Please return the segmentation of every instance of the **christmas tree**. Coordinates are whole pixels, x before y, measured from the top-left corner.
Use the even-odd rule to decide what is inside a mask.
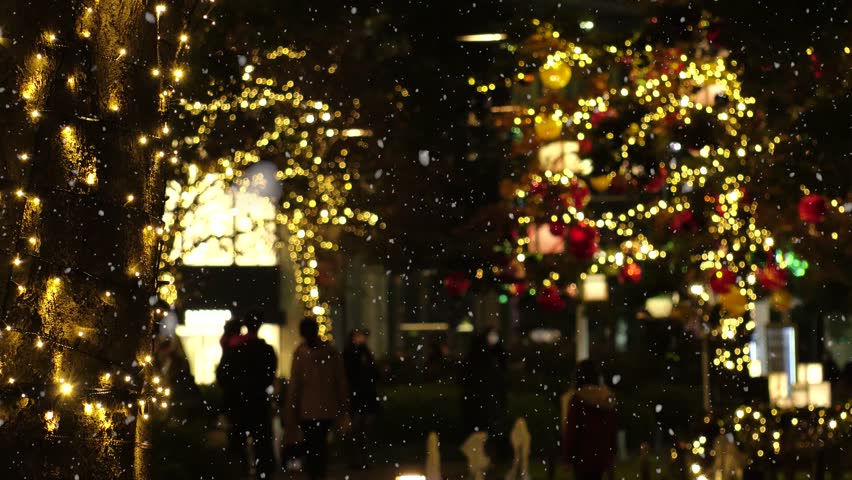
[[[497,250],[500,258],[491,269],[511,294],[535,295],[539,307],[555,312],[565,308],[564,297],[576,295],[576,283],[591,274],[606,273],[622,283],[639,283],[648,262],[662,264],[701,308],[694,327],[708,326],[718,342],[713,363],[723,369],[744,371],[750,358],[746,339],[755,326],[750,314],[757,298],[769,296],[776,311],[789,310],[792,296],[785,288],[790,277],[803,275],[777,250],[781,242],[756,214],[764,192],[753,188],[783,138],[766,130],[766,117],[740,80],[741,64],[716,42],[712,20],[705,16],[695,25],[680,28],[681,34],[673,40],[651,21],[648,28],[620,43],[585,47],[565,39],[553,26],[535,21],[536,32],[520,44],[506,46],[514,56],[513,70],[501,72],[500,80],[469,79],[469,83],[491,99],[502,89],[508,92],[510,104],[491,104],[493,122],[512,141],[509,172],[501,187],[511,221]],[[814,199],[822,213],[803,213],[805,222],[820,222],[825,214],[825,203]],[[836,199],[830,205],[844,210]]]

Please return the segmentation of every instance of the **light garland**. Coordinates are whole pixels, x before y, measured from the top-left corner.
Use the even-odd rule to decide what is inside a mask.
[[[151,170],[140,191],[127,193],[121,202],[93,195],[101,189],[98,168],[103,162],[95,148],[91,125],[109,121],[115,131],[128,135],[121,122],[129,101],[125,81],[130,71],[146,67],[144,57],[121,43],[126,32],[117,32],[123,22],[137,22],[137,18],[112,18],[112,5],[103,2],[81,7],[74,27],[75,38],[65,38],[55,32],[42,32],[31,56],[26,58],[18,76],[21,105],[33,129],[40,129],[48,141],[57,142],[60,161],[48,168],[59,168],[68,186],[62,190],[39,187],[35,172],[29,172],[30,181],[3,200],[20,202],[19,238],[15,252],[8,252],[12,268],[8,282],[17,295],[5,300],[0,339],[6,351],[29,355],[48,364],[50,372],[40,373],[29,365],[23,368],[7,355],[0,358],[0,395],[17,399],[18,409],[47,408],[40,416],[47,435],[61,437],[64,415],[75,412],[92,426],[96,440],[111,444],[115,426],[148,419],[153,410],[168,409],[172,392],[154,367],[150,349],[142,347],[134,359],[114,360],[107,352],[102,335],[109,335],[109,328],[100,326],[89,318],[96,311],[98,316],[118,315],[118,304],[145,298],[149,273],[157,270],[144,259],[147,251],[155,252],[163,230],[159,224],[158,190],[162,175],[159,165],[165,154],[160,148],[171,133],[167,120],[169,99],[175,95],[175,84],[160,77],[156,105],[149,106],[161,116],[157,131],[137,133],[138,155],[151,158]],[[105,281],[74,265],[58,265],[42,257],[41,224],[46,213],[76,205],[101,211],[99,215],[143,224],[138,251],[127,252],[132,263],[127,266],[126,284],[105,286]],[[76,99],[95,83],[109,86],[91,97],[96,103],[83,114],[48,110],[49,95],[64,94]],[[60,58],[83,44],[96,61],[97,69],[85,70],[63,64]],[[156,65],[151,71],[162,71],[163,32],[159,23],[167,8],[161,4],[148,13],[156,18]],[[31,303],[38,322],[23,321],[10,315],[10,310]],[[171,63],[177,71],[182,54],[188,47],[188,34],[181,33]],[[33,157],[28,148],[17,153],[23,168],[33,170],[42,159]],[[88,365],[101,372],[73,372],[70,363]],[[150,312],[151,324],[166,314],[154,304]],[[63,272],[53,277],[39,279],[41,271]],[[57,131],[49,131],[60,122]]]
[[[236,149],[218,158],[210,170],[213,178],[239,186],[245,181],[244,169],[262,159],[273,160],[278,168],[276,178],[284,187],[285,194],[278,205],[275,222],[285,228],[288,258],[294,265],[295,291],[303,306],[305,315],[315,317],[320,325],[320,336],[325,339],[331,338],[330,306],[320,295],[319,274],[319,256],[321,251],[338,251],[339,244],[329,232],[333,228],[364,236],[369,229],[384,227],[375,213],[349,206],[349,196],[359,178],[357,163],[353,160],[350,143],[342,143],[350,138],[352,125],[357,121],[360,103],[356,98],[349,113],[333,109],[328,102],[307,98],[293,81],[280,81],[270,76],[259,75],[259,71],[273,71],[281,60],[301,60],[307,52],[284,47],[277,47],[243,67],[242,83],[233,93],[227,85],[214,85],[209,98],[204,100],[181,99],[183,118],[195,126],[196,134],[185,138],[184,143],[187,149],[207,149],[211,135],[256,112],[264,112],[258,131],[252,132],[251,147]],[[180,220],[167,212],[165,235],[172,240],[178,233]],[[167,281],[175,276],[167,269],[177,260],[164,252],[162,280]],[[167,288],[162,291],[168,301],[174,301],[174,290]],[[190,182],[187,192],[192,197],[199,189]],[[364,143],[354,138],[354,148],[364,148]],[[186,171],[200,169],[193,163],[185,167]],[[336,71],[336,65],[325,70],[331,75]]]
[[[742,406],[736,409],[729,418],[720,419],[716,422],[720,435],[731,435],[739,452],[746,454],[743,467],[760,462],[776,463],[781,456],[799,456],[809,449],[825,448],[825,444],[848,441],[852,432],[852,404],[847,403],[830,409],[809,406],[804,409],[785,411],[774,408],[766,410],[751,406]],[[713,476],[713,465],[707,463],[720,453],[714,450],[713,440],[703,435],[690,442],[671,450],[671,461],[678,461],[688,469],[689,478],[696,480],[706,480]],[[707,416],[704,421],[709,424],[712,420]]]
[[[755,326],[750,314],[758,297],[756,258],[775,259],[776,241],[772,232],[759,224],[755,216],[758,204],[749,190],[761,159],[772,155],[783,138],[765,134],[754,98],[746,95],[739,78],[737,61],[713,55],[707,43],[700,43],[690,52],[637,43],[633,38],[620,46],[610,45],[598,51],[567,43],[553,27],[535,20],[536,33],[522,45],[504,47],[521,58],[515,62],[520,70],[507,77],[506,86],[520,90],[510,95],[519,104],[491,108],[496,126],[513,131],[516,154],[529,156],[550,142],[591,142],[591,147],[606,141],[608,160],[596,159],[603,174],[589,174],[590,161],[578,146],[562,148],[557,170],[543,166],[517,178],[511,186],[515,235],[496,249],[520,265],[491,268],[501,278],[512,271],[529,272],[530,260],[551,272],[559,261],[532,251],[531,226],[550,223],[557,232],[577,222],[593,226],[616,248],[605,248],[588,259],[587,273],[610,272],[634,263],[671,257],[671,248],[690,243],[692,235],[678,236],[663,245],[655,245],[648,238],[663,218],[705,213],[711,248],[694,241],[684,259],[706,274],[727,267],[738,277],[731,298],[698,297],[705,322],[710,320],[708,312],[718,299],[723,304],[720,324],[709,331],[722,345],[713,361],[718,368],[743,371],[751,359],[745,341]],[[591,195],[592,206],[567,204],[557,207],[549,203],[548,190],[576,195],[571,189],[582,176],[606,189],[619,170],[628,181],[640,178],[634,167],[652,159],[645,167],[656,173],[647,180],[658,184],[637,203],[617,210],[605,210],[595,205],[595,195]],[[560,60],[575,65],[607,65],[617,80],[605,87],[590,69],[588,83],[599,92],[572,100],[561,97],[561,89],[571,77],[569,69],[558,84],[549,86],[545,70]],[[697,145],[681,145],[677,137],[667,142],[662,140],[672,125],[704,129]],[[481,93],[489,93],[498,86],[469,78],[468,83]],[[620,112],[631,112],[635,121],[616,123],[614,129],[604,122],[619,118]],[[830,200],[831,207],[842,213],[847,208],[841,199]],[[745,299],[742,313],[733,307],[734,295]],[[536,78],[542,82],[545,92],[536,96]],[[550,277],[541,281],[546,288],[556,286]],[[568,289],[572,280],[562,275]],[[838,232],[831,233],[832,240],[840,238]]]

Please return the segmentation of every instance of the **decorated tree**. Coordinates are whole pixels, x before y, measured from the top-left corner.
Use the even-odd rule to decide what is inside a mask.
[[[585,47],[568,40],[550,25],[534,21],[536,32],[520,44],[505,46],[514,55],[513,70],[485,80],[471,77],[468,82],[490,99],[499,99],[499,89],[506,90],[510,104],[491,103],[492,121],[512,142],[509,172],[501,187],[511,221],[497,250],[498,259],[492,270],[510,294],[535,295],[539,307],[556,312],[567,305],[560,297],[577,295],[576,283],[590,274],[605,273],[623,283],[638,283],[649,261],[661,264],[682,288],[682,295],[694,295],[701,313],[690,321],[698,333],[707,327],[717,341],[713,364],[723,369],[743,371],[751,358],[745,341],[755,325],[751,315],[756,299],[768,296],[778,312],[790,309],[789,278],[805,274],[801,264],[786,261],[794,236],[776,237],[758,214],[765,191],[754,186],[768,164],[772,165],[783,136],[768,132],[765,114],[740,80],[741,65],[716,40],[713,20],[704,16],[694,27],[679,27],[676,37],[652,20],[646,29],[621,43]],[[830,209],[843,213],[842,201],[807,196],[799,203],[803,221],[821,222]]]
[[[810,291],[830,280],[849,282],[835,267],[847,254],[849,183],[839,178],[826,179],[819,169],[836,168],[819,146],[836,144],[808,125],[818,119],[819,97],[792,98],[745,83],[747,68],[755,68],[720,40],[720,19],[676,11],[651,18],[639,33],[619,42],[581,42],[549,25],[534,20],[535,33],[521,42],[501,45],[513,57],[509,69],[467,79],[490,104],[490,119],[511,145],[505,178],[500,186],[507,224],[491,270],[508,294],[531,297],[542,312],[561,312],[581,290],[577,284],[590,274],[605,273],[612,283],[631,284],[651,295],[666,290],[680,292],[681,306],[669,313],[700,336],[710,335],[711,347],[708,363],[720,371],[744,372],[753,358],[747,342],[755,325],[756,301],[766,299],[776,313],[790,312],[794,301],[791,290],[801,293],[809,289],[801,277],[818,272]],[[846,441],[848,411],[821,409],[818,417],[803,411],[784,411],[743,406],[732,422],[723,411],[718,420],[705,419],[715,430],[672,454],[674,458],[699,458],[690,469],[695,479],[712,474],[711,458],[725,447],[713,444],[716,434],[734,432],[738,449],[749,454],[742,466],[785,453],[793,455],[817,448],[822,440],[835,445]],[[824,68],[814,64],[811,80],[845,90],[842,72],[848,61],[835,41],[833,53],[840,61]],[[789,115],[778,115],[772,95],[795,107]],[[819,167],[799,160],[801,156],[819,158]],[[651,283],[642,277],[652,271]],[[807,431],[795,425],[811,425]]]
[[[169,134],[169,105],[185,72],[180,62],[195,5],[181,5],[172,12],[165,6],[146,6],[144,2],[108,0],[97,2],[29,2],[26,6],[5,3],[0,10],[5,23],[0,34],[0,62],[5,68],[0,83],[0,97],[5,107],[0,135],[3,174],[2,245],[2,340],[0,344],[0,410],[2,470],[8,478],[147,478],[150,416],[168,407],[170,391],[151,368],[152,326],[160,314],[155,305],[159,242],[158,223],[162,214],[164,171]]]
[[[359,186],[358,157],[367,147],[362,138],[372,134],[358,119],[359,100],[355,98],[347,109],[336,109],[330,99],[316,100],[309,97],[304,88],[292,79],[305,70],[307,51],[282,46],[263,53],[228,57],[241,69],[235,76],[211,74],[209,83],[197,99],[189,98],[180,100],[182,126],[192,132],[178,147],[182,163],[175,157],[175,178],[169,184],[165,230],[172,247],[162,254],[163,267],[161,297],[172,304],[177,294],[173,268],[198,249],[223,249],[235,253],[253,250],[250,233],[259,231],[274,239],[279,233],[287,245],[287,254],[294,267],[295,292],[304,307],[304,314],[318,319],[323,338],[331,335],[330,305],[321,298],[319,280],[321,254],[338,250],[341,232],[363,235],[371,227],[383,227],[375,213],[355,207],[349,200],[350,193]],[[232,191],[236,201],[252,205],[245,210],[251,215],[226,235],[193,232],[193,218],[198,218],[200,208],[210,208],[211,195],[220,195],[223,189]],[[338,66],[332,65],[323,69],[313,69],[314,86],[332,81]],[[276,257],[266,263],[277,264]]]

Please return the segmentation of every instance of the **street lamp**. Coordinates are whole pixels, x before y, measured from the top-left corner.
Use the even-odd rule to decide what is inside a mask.
[[[609,297],[609,290],[606,276],[602,274],[593,274],[591,275],[587,275],[582,284],[582,296],[584,302],[588,302],[607,301]]]
[[[695,334],[699,336],[701,343],[702,383],[702,393],[704,410],[709,413],[711,410],[710,385],[710,375],[709,334],[703,321],[703,311],[701,307],[701,300],[707,301],[709,297],[703,285],[699,284],[694,284],[689,287],[689,291],[698,301],[698,305],[695,309],[693,315],[695,315]]]
[[[471,34],[458,36],[457,39],[460,42],[476,42],[480,43],[489,42],[498,42],[506,39],[507,35],[503,33],[482,33],[478,34]]]
[[[673,310],[674,303],[671,294],[663,294],[648,298],[645,303],[645,309],[652,319],[662,319],[669,318]]]
[[[577,306],[576,315],[576,336],[575,347],[576,361],[578,362],[589,358],[589,329],[588,318],[585,311],[585,303],[592,302],[603,302],[609,300],[609,289],[606,276],[602,274],[591,274],[584,277],[581,286],[581,297],[583,301]]]

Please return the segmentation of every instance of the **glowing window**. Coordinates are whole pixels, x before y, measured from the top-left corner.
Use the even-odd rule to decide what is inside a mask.
[[[191,179],[188,187],[175,181],[168,184],[166,191],[167,197],[164,221],[174,236],[170,258],[173,262],[180,258],[185,265],[194,266],[277,266],[275,217],[276,209],[274,204],[268,197],[255,193],[252,189],[231,184],[218,175],[208,174]]]
[[[186,310],[185,315],[185,324],[176,326],[175,333],[179,337],[191,370],[197,384],[203,385],[215,383],[215,371],[221,359],[222,351],[219,341],[226,321],[231,319],[231,312],[227,310]],[[272,346],[276,353],[280,358],[280,326],[272,324],[263,324],[257,335]]]

